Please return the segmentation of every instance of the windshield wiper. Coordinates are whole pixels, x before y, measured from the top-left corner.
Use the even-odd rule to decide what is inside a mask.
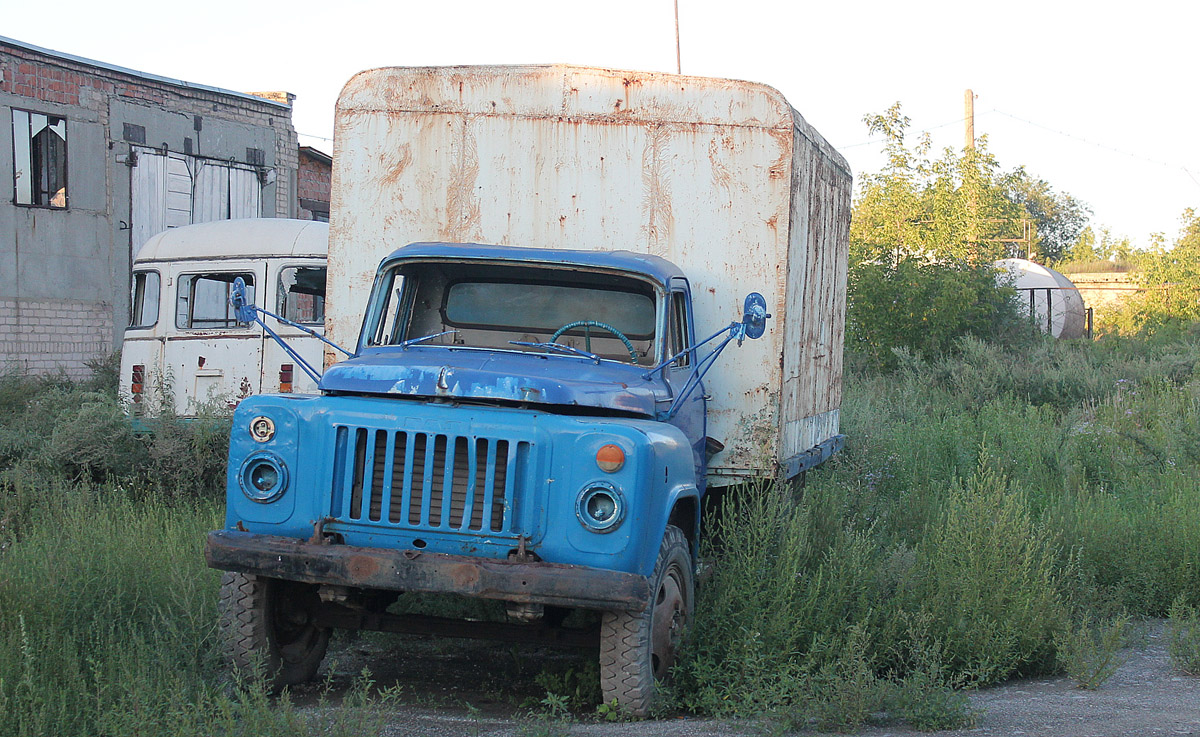
[[[588,358],[599,364],[601,359],[598,355],[567,345],[550,342],[509,341],[510,344],[521,346],[540,348],[547,350],[570,354]]]
[[[405,349],[432,339],[457,332],[457,330],[452,329],[446,331],[419,337],[403,341],[398,344],[400,348]]]

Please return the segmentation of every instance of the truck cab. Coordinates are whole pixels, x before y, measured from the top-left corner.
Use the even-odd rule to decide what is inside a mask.
[[[231,440],[225,529],[209,534],[209,563],[226,571],[223,621],[237,622],[262,609],[258,622],[304,621],[297,641],[310,644],[289,656],[281,630],[265,631],[237,656],[246,663],[263,650],[284,684],[312,677],[332,627],[365,623],[348,613],[368,611],[377,625],[404,626],[386,619],[384,591],[444,592],[504,600],[512,619],[546,627],[546,613],[581,608],[603,611],[600,638],[603,694],[637,715],[647,713],[657,678],[666,676],[691,607],[700,504],[706,472],[704,387],[692,377],[697,365],[688,279],[664,258],[627,252],[582,252],[464,244],[418,243],[394,251],[379,267],[354,356],[329,368],[320,381],[320,396],[261,395],[244,399],[235,413]]]

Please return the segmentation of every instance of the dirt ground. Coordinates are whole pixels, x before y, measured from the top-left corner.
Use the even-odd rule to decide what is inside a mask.
[[[731,722],[686,718],[628,723],[596,723],[584,718],[563,722],[536,721],[527,713],[545,693],[537,674],[576,672],[589,666],[586,654],[464,641],[427,640],[368,636],[347,643],[333,652],[330,666],[336,688],[346,688],[354,674],[367,666],[381,685],[402,684],[404,703],[394,710],[385,733],[391,737],[579,737],[719,737],[764,734],[764,726],[753,722]],[[1126,660],[1113,677],[1095,691],[1083,691],[1066,677],[1017,681],[973,693],[969,699],[978,716],[974,727],[931,734],[978,737],[1136,737],[1156,735],[1200,735],[1200,679],[1171,669],[1161,622],[1151,622],[1124,653]],[[913,737],[924,733],[898,728],[871,728],[856,733],[865,737]]]

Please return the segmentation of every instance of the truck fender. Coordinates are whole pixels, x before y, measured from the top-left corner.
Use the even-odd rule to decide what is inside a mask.
[[[684,484],[674,487],[669,493],[666,508],[667,513],[663,528],[664,533],[667,525],[675,526],[683,532],[688,541],[693,557],[697,556],[700,530],[699,523],[699,493],[697,487],[692,484]]]

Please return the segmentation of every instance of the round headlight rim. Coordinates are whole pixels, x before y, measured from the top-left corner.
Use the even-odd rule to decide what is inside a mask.
[[[276,425],[271,417],[264,415],[259,415],[251,419],[247,427],[250,436],[255,442],[264,443],[268,442],[273,439],[276,432]],[[266,428],[260,432],[257,429],[260,423]]]
[[[279,499],[287,489],[289,480],[287,466],[280,457],[273,453],[263,451],[259,451],[248,456],[241,465],[238,476],[238,483],[245,496],[251,501],[264,504],[270,503]],[[277,479],[275,485],[265,493],[256,487],[250,479],[251,474],[261,463],[273,468],[276,473]]]
[[[577,518],[583,527],[591,532],[603,534],[611,532],[623,522],[626,510],[625,500],[619,489],[606,481],[589,482],[578,495],[575,509]],[[608,520],[600,521],[595,519],[587,512],[588,504],[594,497],[601,493],[606,494],[614,501],[614,513]]]

